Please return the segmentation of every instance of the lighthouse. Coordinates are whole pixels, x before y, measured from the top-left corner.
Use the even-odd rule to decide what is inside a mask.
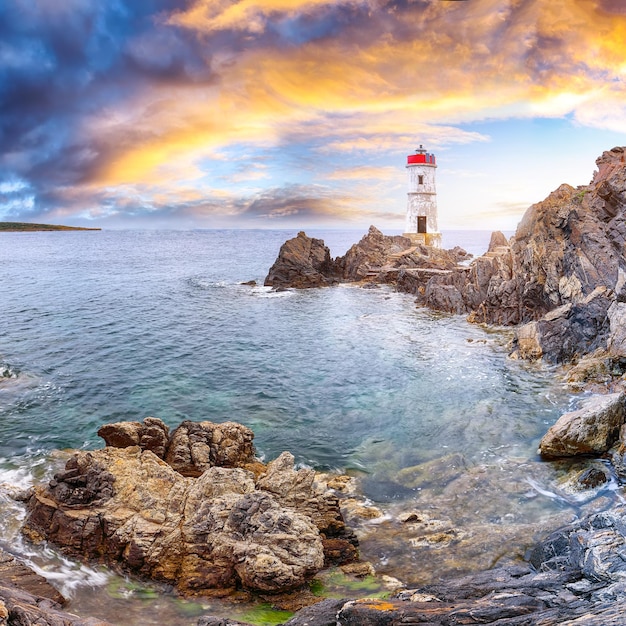
[[[435,155],[427,152],[421,144],[418,150],[407,157],[408,189],[408,195],[406,221],[406,231],[403,236],[410,238],[415,244],[419,243],[440,248],[441,244],[441,235],[438,231],[435,174],[437,168]]]

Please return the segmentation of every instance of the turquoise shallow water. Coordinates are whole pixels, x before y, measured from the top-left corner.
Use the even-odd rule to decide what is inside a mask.
[[[29,450],[99,445],[95,432],[101,423],[156,415],[173,426],[183,419],[239,420],[255,429],[259,451],[270,458],[289,448],[302,462],[325,468],[365,467],[368,441],[390,439],[409,463],[437,453],[441,445],[459,445],[465,436],[477,452],[482,445],[518,444],[538,434],[537,420],[519,420],[532,398],[541,417],[549,420],[560,404],[539,391],[546,377],[535,370],[503,359],[505,338],[466,324],[462,319],[415,309],[409,296],[347,286],[334,289],[274,293],[265,288],[242,286],[240,282],[256,278],[259,285],[288,233],[257,231],[204,231],[196,232],[117,232],[6,234],[0,242],[0,275],[4,315],[0,341],[1,362],[20,377],[0,391],[1,457],[9,457]],[[475,424],[488,419],[498,406],[498,428]],[[512,430],[505,426],[509,419],[516,420]],[[358,237],[351,233],[344,237],[354,242]]]
[[[414,498],[417,493],[394,482],[399,470],[461,450],[468,467],[500,459],[531,459],[544,431],[572,401],[571,394],[555,380],[553,371],[506,359],[508,334],[467,324],[463,318],[416,309],[411,297],[385,288],[365,290],[354,286],[276,293],[260,286],[283,241],[296,232],[278,231],[113,231],[3,234],[0,239],[0,286],[4,321],[0,328],[0,368],[10,377],[0,384],[0,467],[9,483],[45,470],[48,454],[56,448],[101,447],[96,431],[102,423],[157,416],[173,427],[183,420],[239,421],[254,429],[258,453],[268,460],[289,449],[299,462],[321,469],[348,470],[364,476],[365,495],[381,504]],[[341,254],[364,233],[335,231],[311,234],[325,238],[334,255]],[[486,247],[489,235],[460,233],[447,235],[447,246],[459,243],[477,253]],[[5,504],[5,516],[19,516],[14,504]],[[12,533],[16,523],[5,523],[5,533]],[[239,284],[252,279],[258,282],[256,288]]]

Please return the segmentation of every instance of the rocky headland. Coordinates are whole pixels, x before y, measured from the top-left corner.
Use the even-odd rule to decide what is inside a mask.
[[[374,227],[342,257],[332,259],[323,241],[309,238],[303,233],[285,243],[265,280],[265,285],[280,288],[318,287],[345,282],[365,281],[392,284],[399,290],[416,295],[417,304],[434,310],[466,315],[473,322],[516,327],[513,353],[523,358],[542,359],[555,363],[575,362],[594,352],[608,370],[621,367],[626,358],[626,256],[626,178],[625,147],[615,147],[597,159],[597,169],[589,185],[575,188],[565,184],[527,210],[513,237],[509,241],[500,233],[494,233],[487,253],[468,264],[458,264],[467,257],[462,249],[442,250],[419,245],[414,247],[406,237],[384,235]]]

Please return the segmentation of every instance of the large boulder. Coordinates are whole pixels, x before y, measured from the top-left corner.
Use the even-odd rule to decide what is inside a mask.
[[[540,319],[521,326],[516,331],[514,342],[514,354],[531,360],[543,357],[546,361],[559,363],[572,361],[606,346],[610,333],[611,323],[608,315],[612,306],[612,293],[605,287],[599,287],[579,302],[566,304],[552,310]],[[620,335],[621,331],[614,331],[614,335]]]
[[[162,420],[152,417],[147,417],[142,422],[120,422],[103,425],[98,431],[98,435],[105,440],[106,446],[119,447],[139,446],[144,450],[151,450],[160,458],[164,458],[169,442],[169,429]]]
[[[253,460],[252,431],[237,423],[185,422],[173,431],[165,446],[165,461],[149,449],[127,444],[141,439],[145,423],[118,423],[103,431],[111,445],[101,450],[76,452],[46,487],[36,487],[29,496],[23,534],[35,541],[48,540],[75,557],[112,564],[137,575],[172,584],[183,594],[228,593],[240,587],[261,592],[280,593],[302,585],[326,564],[357,559],[356,539],[341,517],[337,496],[310,469],[295,470],[293,456],[285,453],[267,466]],[[162,430],[158,423],[148,422],[148,426]]]
[[[543,458],[555,458],[589,454],[601,454],[609,450],[618,438],[620,429],[624,421],[624,405],[626,396],[623,392],[603,395],[596,395],[587,399],[579,409],[562,415],[541,440],[539,447],[539,452]]]
[[[241,469],[211,467],[195,480],[184,477],[151,452],[135,447],[109,449],[75,453],[64,473],[58,474],[50,487],[36,489],[28,502],[28,515],[22,530],[30,539],[51,541],[72,555],[119,565],[132,573],[175,585],[184,595],[212,590],[229,591],[239,586],[254,590],[279,592],[301,585],[323,567],[324,555],[320,534],[311,519],[281,505],[268,493],[256,490],[253,475]],[[102,475],[105,479],[97,484],[93,477]]]

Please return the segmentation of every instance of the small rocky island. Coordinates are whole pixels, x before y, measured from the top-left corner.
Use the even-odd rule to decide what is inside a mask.
[[[52,231],[100,231],[101,228],[76,227],[57,225],[16,222],[0,222],[0,232],[29,232]]]

